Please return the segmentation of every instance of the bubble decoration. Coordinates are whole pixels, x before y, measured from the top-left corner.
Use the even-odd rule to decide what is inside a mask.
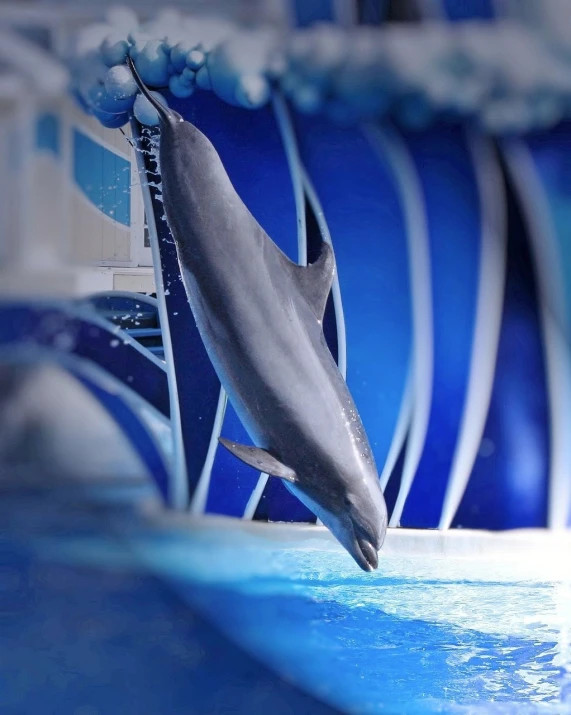
[[[202,67],[205,61],[205,55],[203,51],[199,49],[191,49],[186,56],[186,63],[187,67],[191,69],[196,71]]]
[[[159,123],[159,114],[146,97],[141,94],[138,94],[134,102],[133,110],[135,118],[142,124],[148,126],[157,126]],[[155,91],[150,93],[164,105],[168,107],[168,104],[163,95]]]
[[[204,90],[212,90],[212,85],[209,74],[207,65],[203,65],[196,74],[196,83],[198,87]]]
[[[123,99],[114,97],[107,91],[104,85],[93,85],[86,94],[87,100],[87,104],[94,109],[101,110],[108,113],[115,114],[119,114],[127,112],[132,108],[135,99],[134,95]]]
[[[129,52],[130,57],[135,60],[145,47],[147,42],[151,40],[151,36],[146,33],[138,31],[133,31],[128,34]]]
[[[105,88],[110,97],[117,99],[126,99],[137,94],[138,90],[136,83],[129,68],[125,65],[117,65],[108,70],[104,78],[104,82]]]
[[[96,110],[92,113],[100,122],[105,127],[111,129],[117,129],[126,125],[129,121],[129,113],[124,113],[118,114],[103,112],[105,111]]]
[[[181,41],[174,46],[170,53],[170,57],[172,65],[175,71],[182,72],[187,65],[187,57],[191,51],[195,50],[196,46],[192,42],[186,41]]]
[[[107,21],[82,28],[75,38],[72,63],[73,91],[84,106],[110,113],[129,111],[129,101],[137,92],[124,61],[131,55],[144,82],[155,89],[169,88],[173,95],[184,100],[198,90],[212,91],[226,103],[254,110],[268,103],[276,85],[300,112],[326,115],[334,122],[348,123],[387,116],[408,128],[422,128],[444,116],[447,121],[470,122],[493,134],[524,133],[549,127],[571,115],[571,41],[571,27],[502,19],[492,24],[482,22],[426,23],[421,26],[396,24],[381,27],[363,26],[347,29],[323,22],[282,35],[272,28],[233,25],[227,19],[183,14],[175,9],[163,10],[142,25],[129,7],[108,10]]]
[[[129,48],[129,44],[126,39],[120,31],[114,31],[106,36],[101,45],[101,56],[106,65],[110,67],[125,62]]]
[[[169,57],[165,50],[161,41],[155,40],[149,40],[139,52],[134,60],[137,69],[141,77],[145,83],[153,87],[163,87],[167,85],[169,80],[168,68],[169,62]]]
[[[193,80],[187,80],[184,75],[172,75],[169,81],[169,89],[174,96],[182,99],[190,97],[194,93],[195,85]]]
[[[269,100],[271,91],[268,81],[261,75],[244,75],[239,78],[235,92],[235,96],[238,104],[244,107],[253,109],[258,108],[266,104]]]

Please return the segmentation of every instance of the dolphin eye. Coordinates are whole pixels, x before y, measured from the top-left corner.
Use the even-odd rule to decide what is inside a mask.
[[[343,499],[344,506],[348,508],[351,508],[353,505],[351,498],[349,496],[345,495]]]

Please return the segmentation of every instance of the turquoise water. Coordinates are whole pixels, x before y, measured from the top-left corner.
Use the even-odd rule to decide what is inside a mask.
[[[346,553],[329,541],[313,539],[300,542],[276,541],[226,528],[189,529],[163,519],[160,527],[131,511],[128,519],[123,508],[107,518],[108,534],[74,531],[38,534],[33,544],[43,558],[69,563],[77,562],[124,572],[155,573],[181,597],[250,654],[305,691],[348,713],[412,714],[547,713],[559,715],[571,712],[571,579],[553,579],[548,570],[530,580],[527,564],[515,561],[384,557],[376,574],[360,573]]]
[[[568,584],[542,581],[523,582],[503,564],[471,563],[461,560],[384,558],[376,575],[360,574],[342,551],[324,544],[271,544],[230,533],[195,536],[192,548],[184,555],[184,539],[154,547],[145,546],[148,562],[154,562],[183,595],[233,638],[301,687],[346,711],[358,713],[571,713],[571,591]]]

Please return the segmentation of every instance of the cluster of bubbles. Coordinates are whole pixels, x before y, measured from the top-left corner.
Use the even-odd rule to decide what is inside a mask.
[[[281,43],[272,29],[255,30],[240,29],[223,18],[205,16],[185,17],[175,10],[165,10],[150,22],[140,24],[134,12],[127,8],[114,8],[107,13],[106,22],[90,25],[78,33],[70,60],[73,79],[72,90],[82,106],[105,126],[111,128],[121,127],[128,122],[131,111],[141,123],[152,126],[158,123],[157,113],[146,99],[140,94],[126,61],[131,57],[142,79],[151,89],[167,89],[177,98],[188,98],[198,89],[211,90],[228,103],[253,109],[267,103],[271,93],[268,57]],[[155,96],[166,105],[166,100],[160,92],[154,91]]]
[[[334,120],[353,122],[375,116],[389,115],[408,128],[424,128],[436,117],[474,122],[490,133],[522,133],[551,126],[571,113],[571,57],[559,53],[550,38],[519,23],[503,21],[489,23],[473,21],[454,25],[440,22],[426,23],[421,27],[402,25],[384,29],[365,27],[344,31],[335,27],[319,26],[295,33],[288,45],[282,87],[298,110],[309,112],[325,112]]]
[[[387,114],[408,128],[424,128],[436,117],[474,121],[490,133],[521,133],[551,126],[571,113],[571,56],[549,37],[519,22],[446,24],[442,22],[374,28],[365,26],[347,29],[324,23],[282,35],[269,28],[239,28],[223,18],[189,17],[172,10],[162,12],[151,22],[140,25],[131,9],[110,10],[106,23],[91,25],[78,35],[73,62],[74,90],[80,100],[106,127],[119,127],[127,122],[131,110],[142,124],[157,124],[157,113],[139,93],[125,60],[131,56],[144,82],[153,89],[168,89],[175,97],[188,98],[198,89],[211,90],[229,104],[254,109],[268,103],[273,86],[280,87],[296,108],[305,113],[324,113],[337,122],[354,122]]]

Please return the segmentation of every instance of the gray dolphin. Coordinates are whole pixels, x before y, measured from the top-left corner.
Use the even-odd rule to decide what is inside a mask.
[[[140,89],[161,117],[159,158],[165,214],[176,245],[182,277],[194,317],[212,363],[234,407],[256,447],[246,446],[221,438],[220,442],[245,464],[284,480],[287,487],[325,524],[363,570],[370,571],[378,567],[378,554],[386,533],[387,513],[372,452],[355,404],[327,346],[321,325],[335,269],[333,250],[324,242],[318,261],[304,268],[292,262],[263,231],[236,192],[213,145],[197,128],[156,100],[146,89],[129,58],[129,65]]]

